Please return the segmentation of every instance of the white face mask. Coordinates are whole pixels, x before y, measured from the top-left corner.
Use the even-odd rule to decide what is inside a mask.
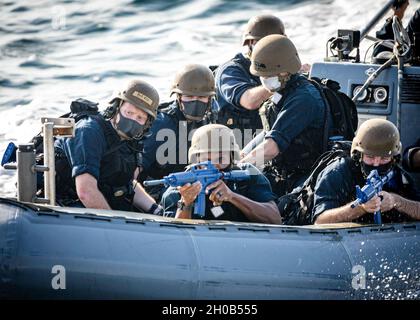
[[[272,77],[267,77],[269,78],[260,77],[261,82],[264,88],[271,92],[277,92],[281,87],[281,83],[278,77],[276,76]]]

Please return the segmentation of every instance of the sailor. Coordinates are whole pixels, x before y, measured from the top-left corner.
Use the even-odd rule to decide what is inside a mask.
[[[146,174],[142,174],[143,179],[149,178],[159,179],[173,172],[184,171],[188,161],[188,149],[190,145],[192,133],[199,127],[208,123],[212,100],[215,94],[215,86],[214,77],[210,69],[204,65],[196,64],[188,64],[177,72],[171,86],[171,97],[174,93],[177,99],[168,106],[160,110],[150,130],[150,134],[143,139],[143,148],[141,170]],[[156,198],[159,199],[164,188],[159,187],[158,190],[150,190]]]
[[[274,192],[280,196],[290,191],[305,180],[313,164],[325,149],[332,121],[327,105],[318,89],[306,78],[298,73],[301,63],[297,50],[290,39],[281,35],[269,35],[258,42],[253,51],[251,59],[251,74],[260,77],[264,90],[273,95],[271,99],[261,107],[260,112],[266,134],[263,142],[243,158],[240,162],[256,164],[270,161],[263,172],[269,178]]]
[[[159,102],[159,95],[155,88],[140,79],[128,83],[128,85],[113,98],[105,112],[106,116],[100,114],[87,116],[76,123],[75,138],[61,138],[56,141],[57,195],[58,203],[69,206],[79,206],[98,209],[131,210],[140,210],[144,212],[157,213],[160,209],[155,202],[135,180],[135,171],[138,166],[138,155],[140,151],[139,140],[147,131],[156,117],[156,113]]]
[[[418,54],[420,50],[419,45],[420,47],[420,39],[414,39],[420,37],[420,34],[415,34],[420,32],[420,8],[415,11],[415,12],[408,24],[406,30],[412,44],[415,44],[414,52]],[[376,32],[376,37],[381,40],[394,40],[394,34],[392,25],[393,21],[393,17],[389,17],[386,21],[382,28]],[[401,22],[409,5],[409,0],[395,0],[393,6],[392,5],[393,16],[397,16]],[[392,49],[385,46],[379,43],[379,44],[375,46],[373,52],[373,56],[376,57],[382,52],[387,51],[392,51]]]
[[[411,178],[399,165],[401,154],[401,146],[399,132],[392,122],[382,119],[369,119],[361,125],[352,143],[351,157],[338,159],[325,168],[319,176],[315,188],[314,194],[313,223],[318,224],[348,222],[355,222],[372,223],[374,218],[373,212],[381,211],[383,223],[416,220],[420,220],[420,192],[415,189]],[[351,209],[351,204],[355,199],[356,185],[363,186],[369,173],[376,168],[381,177],[394,169],[394,178],[384,186],[383,191],[364,204]]]
[[[285,29],[282,21],[273,15],[263,14],[251,18],[248,22],[242,38],[242,46],[246,47],[247,53],[239,53],[233,58],[219,67],[216,72],[216,97],[217,101],[214,105],[215,112],[217,112],[217,123],[225,125],[232,129],[239,129],[241,133],[242,141],[238,141],[242,146],[249,141],[244,140],[246,137],[245,129],[252,130],[249,134],[250,138],[258,129],[262,129],[262,125],[258,110],[262,103],[271,96],[271,92],[265,90],[260,81],[259,77],[250,73],[250,57],[256,43],[265,36],[272,34],[276,34],[285,35]]]
[[[280,224],[281,220],[278,209],[274,202],[276,195],[272,193],[269,182],[259,170],[250,164],[235,164],[239,158],[239,149],[232,131],[225,126],[217,124],[210,124],[197,129],[192,138],[192,142],[189,152],[189,164],[194,164],[206,161],[210,161],[221,171],[238,170],[247,170],[250,175],[249,180],[232,183],[219,180],[207,186],[206,191],[208,195],[206,199],[206,209],[204,219],[211,220],[222,220],[276,224]],[[176,218],[192,219],[201,218],[193,212],[195,202],[203,186],[198,180],[195,184],[187,184],[178,188],[169,188],[165,193],[162,200],[162,204],[166,212],[176,212]]]

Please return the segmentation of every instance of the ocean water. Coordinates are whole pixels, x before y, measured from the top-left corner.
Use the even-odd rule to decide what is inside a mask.
[[[287,34],[297,47],[303,62],[312,63],[324,59],[326,40],[335,35],[338,28],[361,29],[388,0],[324,0],[316,1],[294,0],[262,0],[258,1],[240,0],[159,0],[155,1],[125,0],[56,1],[38,0],[0,0],[0,157],[9,141],[26,142],[40,129],[40,118],[44,116],[56,117],[66,112],[72,99],[82,97],[105,104],[116,89],[131,79],[140,78],[150,82],[159,90],[162,102],[169,100],[169,87],[176,70],[186,63],[200,63],[208,65],[217,65],[227,60],[241,50],[241,36],[243,28],[250,17],[262,13],[271,13],[281,18],[285,24]],[[0,196],[12,196],[15,192],[15,173],[0,168]],[[405,25],[420,2],[412,0],[404,20]]]

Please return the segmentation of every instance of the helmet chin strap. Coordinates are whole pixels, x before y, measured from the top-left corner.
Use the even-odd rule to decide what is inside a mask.
[[[110,120],[111,123],[116,130],[120,133],[120,132],[117,128],[117,118],[122,105],[124,102],[124,100],[120,99],[119,98],[118,106],[116,108],[115,112],[113,116]]]
[[[251,59],[253,49],[251,44],[248,44],[248,50],[246,54],[246,57],[249,59]]]
[[[185,116],[184,111],[184,106],[182,102],[181,97],[182,95],[178,93],[177,94],[177,102],[180,109]]]
[[[177,102],[180,109],[182,113],[187,120],[188,121],[195,121],[195,120],[191,118],[186,114],[185,115],[184,109],[185,109],[181,99],[181,95],[179,94],[177,94]]]
[[[253,51],[251,43],[251,40],[247,40],[247,41],[243,46],[242,50],[242,54],[249,60],[251,59],[252,51]]]
[[[281,81],[281,86],[280,90],[284,89],[289,81],[290,81],[291,77],[291,74],[289,73],[288,72],[287,76],[280,76],[280,75],[278,76],[280,83]]]

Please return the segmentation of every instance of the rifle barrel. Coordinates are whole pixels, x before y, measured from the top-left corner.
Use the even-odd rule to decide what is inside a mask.
[[[165,184],[165,180],[164,179],[160,179],[158,180],[147,180],[143,182],[143,185],[146,186],[155,186]]]

